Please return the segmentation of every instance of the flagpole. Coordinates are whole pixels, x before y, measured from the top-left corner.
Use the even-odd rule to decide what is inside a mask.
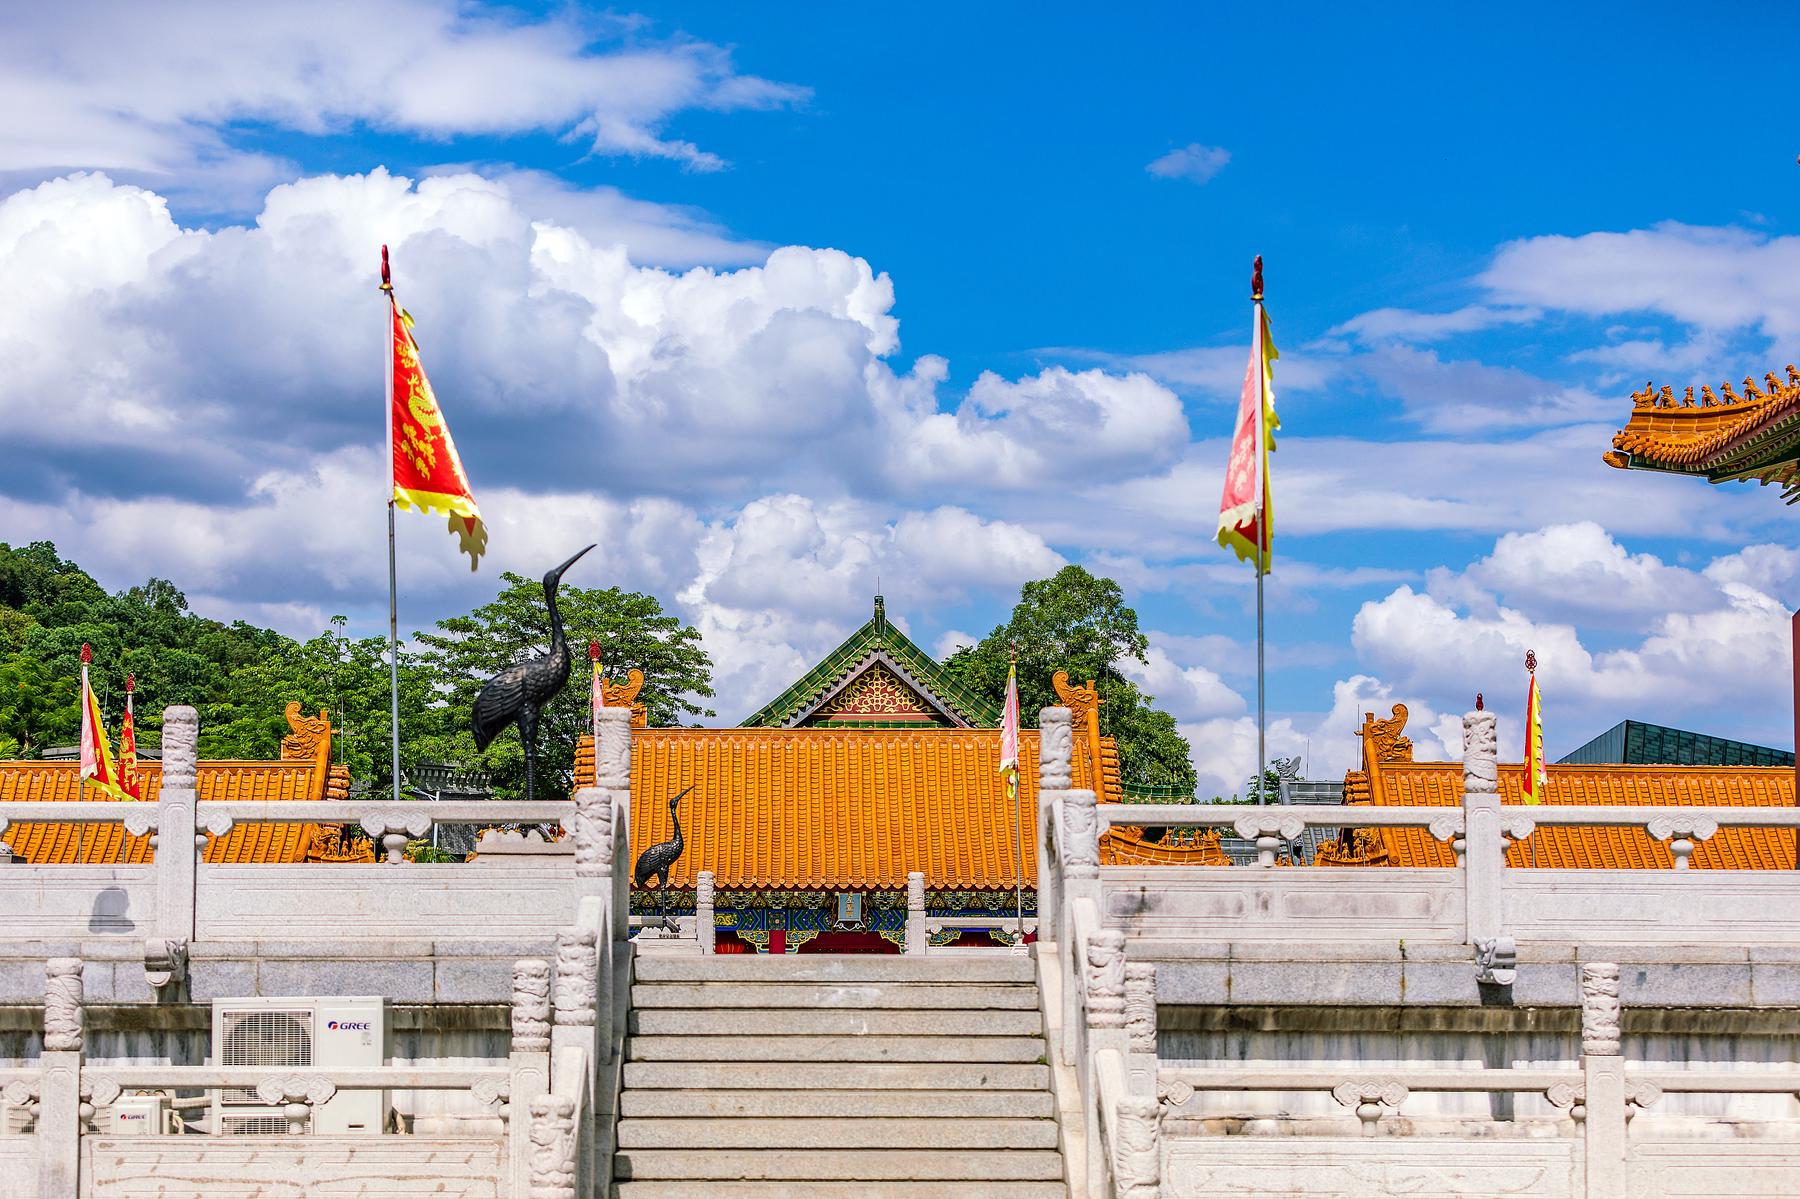
[[[92,650],[89,644],[84,641],[80,653],[81,666],[82,754],[88,752],[87,747],[91,744],[93,735],[90,726],[90,714],[92,710],[89,701],[89,665]],[[84,864],[87,822],[83,822],[79,825],[77,864]],[[78,802],[85,800],[85,788],[86,772],[78,766]]]
[[[1268,493],[1267,470],[1267,402],[1266,355],[1261,344],[1263,333],[1262,301],[1263,295],[1262,261],[1259,254],[1254,260],[1252,286],[1253,318],[1253,353],[1258,358],[1257,433],[1258,475],[1257,513],[1258,549],[1256,568],[1257,705],[1258,751],[1254,777],[1259,804],[1266,804],[1265,768],[1266,764],[1265,644],[1264,578],[1268,561],[1268,517],[1265,501]]]
[[[388,338],[383,369],[387,442],[387,471],[389,478],[387,501],[387,540],[389,599],[391,770],[392,795],[396,803],[401,799],[399,693],[398,680],[397,588],[395,499],[393,489],[394,433],[393,410],[394,328],[394,298],[386,244],[381,249],[381,290],[390,302],[390,312],[387,320]]]
[[[1016,944],[1024,945],[1022,885],[1024,872],[1024,852],[1022,826],[1021,803],[1023,790],[1019,783],[1021,771],[1015,762],[1009,781],[1015,826],[1015,842],[1017,851],[1016,900]],[[1016,642],[1009,646],[1009,675],[1016,693]]]

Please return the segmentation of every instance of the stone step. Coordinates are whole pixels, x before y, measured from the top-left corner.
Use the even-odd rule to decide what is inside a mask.
[[[862,1182],[842,1181],[820,1182],[790,1181],[772,1182],[734,1181],[729,1192],[730,1199],[1067,1199],[1067,1189],[1061,1181],[984,1181],[976,1188],[965,1182]],[[612,1183],[612,1199],[722,1199],[726,1194],[715,1181],[632,1181]]]
[[[652,1009],[631,1012],[628,1031],[635,1035],[777,1035],[860,1036],[868,1035],[981,1037],[994,1036],[1039,1036],[1043,1030],[1037,1010],[924,1010],[878,1009],[873,1010],[785,1008],[769,1009]]]
[[[621,1149],[615,1156],[615,1178],[621,1182],[643,1179],[709,1181],[716,1196],[735,1196],[743,1192],[717,1188],[717,1183],[762,1180],[840,1181],[1061,1181],[1061,1154],[1053,1149],[971,1153],[965,1150],[869,1150],[853,1153],[825,1153],[802,1149],[741,1149],[704,1150],[676,1149]],[[973,1193],[984,1197],[993,1193],[983,1188]]]
[[[1022,984],[1035,983],[1035,964],[1030,957],[1002,953],[991,956],[950,957],[946,956],[804,955],[707,955],[692,957],[644,957],[635,961],[635,978],[641,982],[783,982],[850,983],[875,982]]]
[[[769,982],[765,983],[737,980],[738,986],[724,987],[696,982],[672,983],[639,983],[630,990],[633,1008],[819,1008],[935,1010],[962,1009],[1036,1010],[1039,1005],[1037,988],[1021,984],[949,984],[874,982],[853,984]]]
[[[775,1092],[817,1090],[898,1091],[953,1091],[958,1090],[1049,1091],[1050,1067],[1040,1064],[962,1063],[716,1062],[628,1061],[623,1065],[623,1086],[627,1094],[634,1090],[770,1090]]]
[[[1031,1063],[1045,1060],[1045,1042],[1039,1037],[918,1037],[896,1036],[721,1036],[633,1036],[626,1043],[627,1061],[832,1063],[871,1062]]]
[[[616,1144],[623,1149],[759,1149],[774,1145],[789,1149],[848,1150],[916,1149],[920,1150],[953,1149],[998,1151],[1056,1149],[1058,1128],[1052,1120],[979,1118],[852,1118],[793,1121],[785,1118],[653,1118],[619,1120]]]
[[[620,1095],[620,1115],[627,1119],[660,1117],[709,1118],[865,1118],[914,1117],[1047,1119],[1055,1116],[1054,1098],[1047,1090],[846,1090],[842,1089],[794,1090],[651,1090],[626,1088]]]

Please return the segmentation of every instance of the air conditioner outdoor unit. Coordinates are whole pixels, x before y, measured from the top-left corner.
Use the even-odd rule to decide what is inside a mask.
[[[168,1097],[162,1094],[121,1096],[111,1106],[111,1130],[113,1136],[144,1136],[163,1135],[169,1132],[171,1123]]]
[[[385,997],[358,997],[214,999],[213,1006],[212,1061],[217,1066],[279,1067],[301,1073],[318,1069],[383,1067],[389,1060],[389,1022]],[[384,1130],[389,1104],[388,1091],[344,1090],[312,1109],[310,1131],[317,1135],[378,1135]],[[220,1135],[285,1135],[289,1127],[282,1108],[264,1103],[253,1087],[226,1087],[214,1092],[212,1128]]]

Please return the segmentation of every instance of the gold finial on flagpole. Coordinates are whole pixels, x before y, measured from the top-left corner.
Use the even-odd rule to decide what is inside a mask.
[[[1253,272],[1251,286],[1252,293],[1251,297],[1252,301],[1260,303],[1263,298],[1264,287],[1263,280],[1263,263],[1261,255],[1256,255],[1253,264]]]

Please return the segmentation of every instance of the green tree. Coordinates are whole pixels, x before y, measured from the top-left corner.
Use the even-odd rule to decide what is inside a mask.
[[[714,715],[695,701],[712,698],[710,657],[702,647],[699,632],[663,610],[654,596],[614,588],[586,589],[563,584],[557,595],[574,663],[570,685],[545,708],[539,726],[538,795],[565,794],[571,782],[575,740],[588,729],[587,645],[599,641],[608,675],[617,680],[634,668],[643,672],[645,682],[640,696],[652,725],[674,725],[684,718]],[[444,724],[419,745],[430,758],[480,765],[494,774],[496,794],[507,799],[524,794],[524,754],[518,736],[503,735],[482,755],[475,750],[468,720],[475,696],[486,681],[508,665],[549,651],[549,619],[539,581],[506,571],[499,596],[468,615],[438,621],[438,632],[415,634],[425,665],[432,671],[443,700]]]
[[[960,680],[998,703],[1004,698],[1010,652],[1016,647],[1021,717],[1026,726],[1035,726],[1038,709],[1058,703],[1051,676],[1061,669],[1075,682],[1093,680],[1102,700],[1100,715],[1102,732],[1117,739],[1124,781],[1192,790],[1196,781],[1188,744],[1173,719],[1119,670],[1125,660],[1147,661],[1148,643],[1117,582],[1070,564],[1048,579],[1026,582],[1008,620],[975,646],[959,648],[944,664]]]

